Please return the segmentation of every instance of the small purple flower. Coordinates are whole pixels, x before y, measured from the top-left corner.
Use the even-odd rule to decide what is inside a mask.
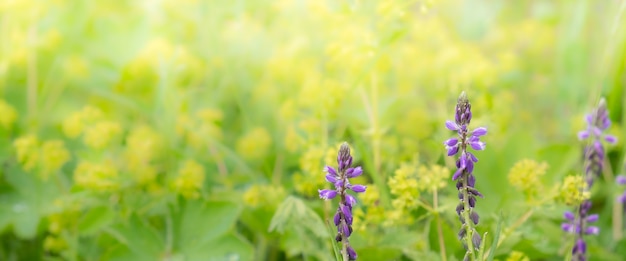
[[[333,190],[324,189],[319,191],[320,198],[327,200],[339,196],[340,199],[339,206],[333,220],[338,232],[335,238],[337,242],[342,242],[342,254],[350,260],[356,260],[357,254],[349,243],[349,238],[353,230],[352,228],[353,218],[352,209],[356,202],[355,197],[347,193],[347,189],[357,193],[362,193],[366,191],[367,186],[355,184],[350,184],[349,179],[362,175],[363,171],[361,167],[352,167],[353,158],[350,154],[350,149],[347,143],[343,143],[340,147],[338,154],[338,170],[330,166],[326,166],[323,170],[327,173],[326,180],[334,185],[335,189]]]
[[[445,147],[448,156],[460,155],[456,162],[457,169],[453,175],[452,180],[456,181],[456,187],[460,193],[458,195],[461,202],[457,205],[456,210],[461,222],[461,229],[458,234],[459,238],[467,250],[466,257],[470,256],[475,257],[475,250],[480,249],[481,239],[480,234],[476,231],[475,227],[479,222],[479,215],[474,210],[477,196],[482,198],[483,196],[475,187],[476,177],[473,175],[474,165],[478,160],[468,148],[478,151],[485,149],[486,145],[480,138],[488,133],[486,127],[479,127],[471,131],[468,126],[472,118],[471,106],[464,91],[462,92],[458,100],[455,111],[455,121],[446,121],[445,125],[447,129],[457,132],[458,136],[449,139],[444,142]]]
[[[617,198],[617,201],[621,203],[625,213],[626,211],[626,187],[624,191],[621,195],[620,194]],[[626,186],[626,176],[624,175],[618,175],[616,178],[616,183],[621,186]],[[623,168],[626,169],[626,166]]]
[[[586,129],[578,133],[579,140],[584,140],[591,139],[584,150],[584,167],[585,171],[584,176],[587,184],[586,191],[588,192],[594,182],[594,179],[602,174],[604,167],[605,152],[602,142],[603,141],[613,144],[617,141],[616,137],[604,133],[605,130],[610,127],[611,123],[609,118],[605,100],[601,99],[599,105],[594,111],[585,117],[588,125]],[[598,227],[588,225],[595,222],[599,219],[599,214],[589,214],[592,204],[590,200],[584,200],[576,209],[575,213],[567,211],[564,215],[566,222],[562,224],[562,229],[566,232],[575,234],[576,238],[576,242],[572,250],[572,260],[582,261],[587,260],[586,245],[584,239],[584,235],[597,235],[600,231]],[[622,179],[618,178],[617,183],[623,182],[626,183],[626,176]]]

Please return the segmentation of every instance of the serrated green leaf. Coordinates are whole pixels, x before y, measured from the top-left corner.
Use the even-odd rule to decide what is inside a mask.
[[[82,216],[79,221],[78,228],[80,232],[84,234],[89,235],[93,234],[99,231],[103,228],[112,223],[115,217],[115,213],[109,207],[105,206],[101,206],[89,210],[86,215]]]
[[[182,202],[180,212],[174,215],[174,221],[176,233],[175,239],[177,249],[184,253],[195,247],[216,239],[228,233],[232,228],[236,222],[241,210],[240,206],[232,202],[218,201],[203,202],[198,200]]]

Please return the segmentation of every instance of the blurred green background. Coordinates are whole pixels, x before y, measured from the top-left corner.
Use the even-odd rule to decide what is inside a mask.
[[[445,156],[443,141],[455,134],[444,128],[445,119],[453,119],[456,99],[461,91],[466,91],[473,106],[472,127],[487,126],[487,150],[477,153],[477,187],[485,196],[475,207],[482,219],[477,231],[488,234],[485,243],[489,251],[496,233],[501,241],[494,253],[498,260],[562,260],[568,256],[574,238],[560,230],[563,211],[569,209],[558,192],[565,176],[582,174],[582,144],[575,134],[585,128],[584,116],[605,96],[614,125],[608,131],[621,139],[617,145],[608,147],[608,170],[592,190],[593,212],[600,214],[600,236],[588,237],[591,260],[625,260],[626,254],[621,207],[613,200],[620,191],[612,178],[623,171],[626,50],[626,22],[624,1],[561,0],[557,1],[463,1],[459,0],[395,1],[321,1],[299,0],[255,1],[146,0],[142,1],[0,0],[0,260],[333,260],[333,230],[325,221],[334,214],[337,202],[323,202],[316,189],[327,188],[322,167],[335,164],[336,151],[343,140],[351,144],[356,163],[363,166],[366,173],[354,182],[369,185],[355,210],[355,232],[351,240],[361,260],[461,260],[464,252],[456,234],[460,226],[454,209],[458,200],[452,176],[454,160]]]

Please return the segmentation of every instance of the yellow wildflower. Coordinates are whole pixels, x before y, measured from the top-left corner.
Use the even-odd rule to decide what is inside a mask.
[[[74,172],[74,179],[77,186],[87,189],[101,192],[115,190],[119,186],[117,182],[118,172],[111,162],[99,163],[95,163],[83,161],[79,163]]]
[[[66,149],[62,140],[50,140],[43,143],[41,150],[41,163],[43,179],[46,180],[49,175],[59,170],[70,158],[70,152]]]
[[[16,151],[17,155],[17,160],[22,166],[23,170],[29,171],[35,168],[38,162],[39,156],[39,142],[36,136],[32,135],[27,135],[19,138],[14,141],[13,145]]]
[[[323,188],[327,182],[325,180],[325,175],[323,171],[323,161],[326,155],[325,150],[317,146],[312,146],[300,157],[299,164],[301,172],[297,173],[293,176],[296,191],[307,196],[314,196],[318,194],[317,190]]]
[[[162,149],[163,143],[161,136],[148,126],[140,126],[135,128],[134,128],[126,139],[126,144],[125,157],[127,161],[127,166],[129,170],[140,184],[146,184],[154,180],[157,174],[157,169],[151,165],[151,162]]]
[[[63,131],[66,136],[71,138],[75,138],[79,136],[83,131],[85,127],[90,125],[95,121],[100,119],[103,114],[99,109],[89,106],[85,106],[82,110],[72,113],[69,117],[65,119],[62,125]]]
[[[505,261],[530,261],[530,259],[524,253],[517,251],[512,251]]]
[[[286,194],[284,188],[281,186],[269,185],[265,185],[255,184],[250,187],[243,195],[243,201],[245,205],[251,207],[255,208],[261,206],[274,206],[282,201]]]
[[[395,171],[394,176],[391,177],[388,182],[388,186],[390,187],[390,193],[397,197],[393,200],[392,199],[392,204],[395,209],[409,209],[413,208],[417,206],[417,198],[419,197],[417,177],[416,173],[417,173],[416,167],[414,165],[406,164],[402,164],[400,168]]]
[[[418,184],[421,191],[427,191],[433,193],[437,190],[445,187],[447,183],[446,181],[450,176],[450,170],[445,167],[438,165],[431,165],[430,168],[424,166],[420,166],[418,170],[419,176],[419,180]]]
[[[113,139],[121,133],[122,129],[119,123],[110,121],[101,121],[90,127],[86,129],[83,139],[84,143],[88,146],[95,149],[102,149],[109,145]]]
[[[178,176],[173,180],[172,185],[175,192],[189,199],[196,198],[200,197],[200,192],[204,184],[205,174],[204,167],[195,161],[191,160],[186,160],[181,167],[178,172]]]
[[[565,179],[560,191],[559,199],[563,201],[566,205],[578,205],[590,197],[590,192],[587,191],[587,184],[583,177],[579,175],[574,176],[567,176]]]
[[[508,177],[510,183],[515,187],[522,190],[528,195],[532,195],[538,191],[538,189],[541,185],[540,178],[545,174],[548,167],[547,163],[543,162],[539,163],[533,160],[527,159],[523,159],[514,165],[509,172]]]
[[[236,146],[236,150],[244,159],[251,160],[257,160],[261,159],[266,156],[271,145],[272,141],[271,137],[267,130],[261,127],[256,127],[247,133],[237,141]]]
[[[9,104],[5,101],[4,100],[0,100],[0,126],[1,126],[6,129],[9,129],[16,120],[18,115],[14,107]]]

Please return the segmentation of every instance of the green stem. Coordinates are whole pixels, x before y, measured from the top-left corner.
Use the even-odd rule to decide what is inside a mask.
[[[433,206],[435,210],[436,219],[437,225],[437,230],[440,249],[441,260],[443,261],[447,261],[445,246],[443,235],[441,218],[439,214],[438,207],[438,194],[436,188],[433,193]]]
[[[463,171],[463,185],[462,190],[464,209],[462,213],[463,217],[465,221],[466,234],[465,239],[467,247],[467,253],[472,261],[476,260],[475,251],[472,240],[473,236],[474,226],[472,220],[470,220],[470,213],[471,211],[469,203],[469,197],[467,188],[468,186],[467,182],[469,174],[465,171]]]

